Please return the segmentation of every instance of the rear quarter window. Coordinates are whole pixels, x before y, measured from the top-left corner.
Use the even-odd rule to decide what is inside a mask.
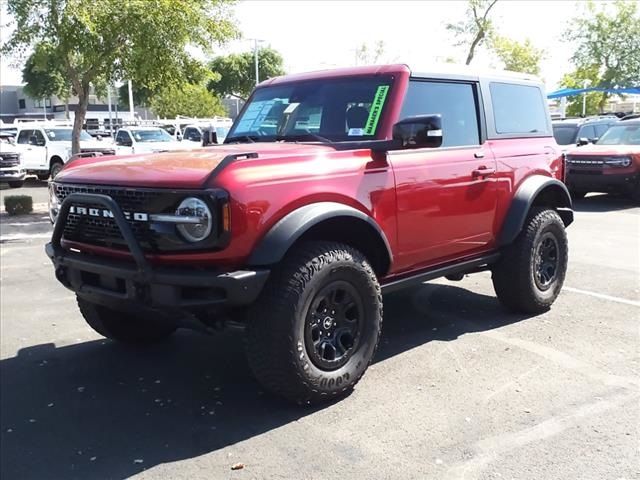
[[[500,134],[519,135],[549,133],[547,115],[542,91],[535,86],[490,82],[491,100],[494,118],[496,133]]]

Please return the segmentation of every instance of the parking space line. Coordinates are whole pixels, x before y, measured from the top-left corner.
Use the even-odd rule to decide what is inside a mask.
[[[566,286],[564,286],[563,289],[571,292],[590,296],[619,303],[625,304],[637,307],[640,307],[640,301],[636,301],[618,297],[608,295],[595,292],[588,291]]]

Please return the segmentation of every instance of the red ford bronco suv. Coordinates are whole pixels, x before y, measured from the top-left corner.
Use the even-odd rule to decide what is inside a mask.
[[[566,182],[574,198],[582,198],[589,192],[606,192],[627,195],[637,202],[640,202],[640,120],[622,120],[613,124],[596,143],[567,153],[566,160],[567,171],[566,176]]]
[[[570,195],[563,182],[564,165],[552,132],[543,89],[539,80],[512,74],[416,73],[403,64],[327,71],[281,77],[262,82],[254,91],[222,145],[197,150],[118,157],[81,158],[66,166],[50,185],[51,214],[56,226],[46,252],[53,262],[57,280],[76,293],[80,310],[91,328],[111,339],[134,343],[158,341],[183,326],[207,331],[226,318],[245,327],[248,361],[258,380],[270,391],[302,404],[344,396],[360,380],[375,354],[382,330],[382,294],[446,275],[453,280],[469,273],[491,269],[497,297],[508,309],[535,314],[549,308],[560,292],[567,266],[566,226],[573,221]]]

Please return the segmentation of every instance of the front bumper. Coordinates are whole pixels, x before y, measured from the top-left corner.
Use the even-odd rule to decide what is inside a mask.
[[[26,172],[23,168],[17,167],[8,167],[6,168],[0,168],[0,181],[20,181],[24,180],[26,176]]]
[[[570,169],[567,174],[567,185],[570,190],[588,192],[626,193],[630,193],[640,181],[640,174],[636,172],[632,173],[616,174],[607,174],[600,172],[587,172],[572,170]]]
[[[174,267],[154,267],[148,263],[128,223],[115,201],[107,195],[73,193],[68,196],[60,207],[51,242],[45,246],[45,251],[54,264],[56,277],[63,285],[89,301],[120,310],[153,309],[201,310],[211,308],[237,307],[250,304],[257,299],[269,275],[269,270],[243,270],[231,272],[222,272],[203,268],[199,269]],[[112,212],[133,257],[135,262],[119,261],[64,249],[60,244],[65,222],[72,203],[101,204]]]

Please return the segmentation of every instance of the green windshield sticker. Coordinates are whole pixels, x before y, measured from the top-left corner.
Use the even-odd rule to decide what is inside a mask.
[[[372,135],[374,134],[380,117],[385,100],[389,89],[389,85],[382,85],[377,88],[371,107],[367,121],[365,126],[364,135]]]

